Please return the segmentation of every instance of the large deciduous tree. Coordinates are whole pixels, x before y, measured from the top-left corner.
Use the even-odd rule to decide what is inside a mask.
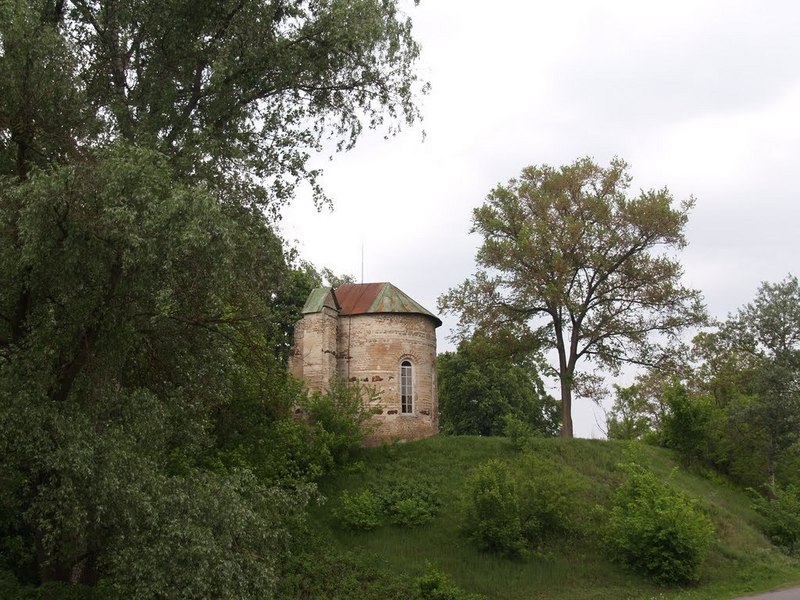
[[[326,201],[308,155],[328,142],[343,149],[352,145],[364,127],[394,128],[417,119],[415,61],[419,52],[408,21],[393,0],[208,0],[9,0],[0,2],[0,286],[0,565],[28,582],[104,583],[118,597],[269,597],[287,524],[307,498],[301,489],[255,478],[245,459],[249,427],[286,413],[293,399],[283,362],[290,328],[308,278],[293,268],[271,221],[301,182],[309,182],[318,202]]]
[[[634,197],[627,194],[631,181],[626,163],[615,158],[606,169],[585,158],[557,169],[546,165],[525,168],[519,177],[493,189],[484,204],[474,210],[472,231],[484,238],[476,257],[477,274],[439,298],[440,309],[460,315],[457,335],[465,336],[474,325],[488,330],[512,326],[544,350],[556,350],[563,419],[562,436],[572,437],[572,395],[588,379],[577,367],[583,358],[616,371],[625,363],[652,365],[668,358],[667,346],[683,329],[704,323],[705,312],[699,292],[681,285],[682,268],[674,253],[686,245],[684,230],[693,199],[676,204],[667,189],[643,191]]]
[[[698,370],[697,383],[701,389],[713,395],[718,406],[726,412],[730,455],[729,461],[739,476],[751,484],[765,483],[773,494],[780,479],[794,483],[797,463],[800,437],[800,284],[795,276],[790,275],[780,283],[762,283],[753,300],[723,322],[717,332],[703,334],[695,340],[696,355],[704,361]]]

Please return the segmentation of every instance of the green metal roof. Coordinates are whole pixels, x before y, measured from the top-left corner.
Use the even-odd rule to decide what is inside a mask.
[[[332,289],[328,287],[319,287],[313,289],[309,295],[302,309],[302,314],[321,312],[325,306],[337,310],[339,308],[336,302],[336,299],[332,293]]]

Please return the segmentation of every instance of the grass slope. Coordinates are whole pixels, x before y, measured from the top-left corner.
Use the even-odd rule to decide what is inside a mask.
[[[450,437],[440,436],[423,441],[363,450],[351,469],[323,482],[321,488],[328,501],[316,512],[315,521],[318,533],[341,553],[356,557],[356,562],[370,571],[370,578],[410,580],[433,566],[448,575],[464,590],[502,600],[561,599],[723,599],[800,580],[800,563],[789,559],[775,550],[758,530],[759,519],[745,494],[718,479],[703,477],[680,469],[672,452],[638,444],[589,440],[535,439],[528,455],[517,453],[505,438]],[[597,507],[607,506],[622,475],[616,468],[619,463],[636,461],[697,501],[716,526],[717,538],[703,568],[701,582],[693,588],[658,588],[606,559],[600,534],[604,512]],[[517,562],[480,552],[463,533],[465,485],[474,467],[490,459],[507,460],[512,469],[530,469],[542,464],[568,483],[570,497],[585,534],[545,540],[532,557]],[[413,529],[386,525],[369,532],[349,532],[343,529],[334,514],[342,491],[356,492],[399,477],[435,487],[443,507],[433,522]],[[362,584],[363,597],[371,597],[366,584]]]

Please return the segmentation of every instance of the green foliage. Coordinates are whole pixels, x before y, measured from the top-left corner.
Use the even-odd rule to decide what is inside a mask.
[[[556,401],[546,393],[529,347],[516,352],[512,347],[514,343],[505,336],[488,337],[476,333],[471,339],[461,341],[456,352],[444,352],[437,357],[438,390],[441,431],[456,435],[504,435],[505,418],[510,415],[528,424],[534,434],[543,436],[554,435],[560,426]]]
[[[520,517],[520,508],[516,484],[506,464],[497,460],[493,460],[477,467],[468,482],[468,497],[467,530],[470,535],[482,549],[517,559],[528,554],[528,549]]]
[[[426,573],[414,581],[414,594],[410,597],[414,600],[481,600],[482,596],[474,594],[469,594],[458,588],[448,576],[433,567],[429,567]]]
[[[336,515],[342,525],[346,528],[354,530],[362,530],[366,531],[374,529],[382,523],[382,510],[383,506],[382,499],[371,490],[362,490],[352,494],[347,491],[343,492],[339,499],[340,505],[336,511]]]
[[[338,507],[335,511],[338,520],[346,529],[357,530],[372,530],[383,524],[388,523],[402,527],[414,527],[426,524],[433,520],[441,506],[436,490],[430,486],[419,482],[413,482],[407,479],[391,479],[377,486],[351,493],[346,491],[341,494]]]
[[[385,486],[380,489],[379,493],[383,503],[383,509],[390,523],[401,526],[408,527],[420,526],[431,522],[439,511],[441,506],[437,490],[430,485],[422,482],[415,482],[408,479],[392,479],[387,482]]]
[[[753,302],[745,305],[720,325],[719,330],[698,335],[694,341],[694,354],[701,364],[686,378],[690,384],[713,399],[716,412],[724,415],[715,425],[718,431],[714,457],[719,467],[744,485],[759,487],[765,484],[775,489],[779,484],[800,483],[796,466],[800,453],[800,330],[800,285],[796,277],[790,275],[778,284],[762,283]]]
[[[636,464],[621,465],[627,476],[625,482],[619,487],[609,517],[606,535],[607,543],[614,558],[638,573],[664,584],[696,582],[700,575],[700,569],[714,534],[714,528],[707,516],[700,512],[694,504],[682,495],[671,490],[657,480],[653,473]]]
[[[418,52],[409,21],[394,1],[273,2],[250,0],[234,3],[12,0],[0,3],[0,305],[0,548],[2,565],[23,584],[48,588],[68,582],[97,586],[117,597],[271,597],[286,540],[310,498],[307,483],[346,458],[358,437],[344,401],[312,400],[313,427],[287,420],[300,394],[285,369],[293,324],[314,277],[286,251],[272,224],[276,213],[301,182],[309,182],[316,202],[326,201],[307,153],[327,139],[349,148],[363,128],[387,125],[390,131],[417,118],[415,62]]]
[[[664,418],[662,435],[664,445],[677,451],[685,462],[712,466],[722,460],[719,456],[720,444],[719,438],[721,422],[725,417],[714,405],[712,400],[706,396],[692,395],[683,385],[675,384],[666,388],[664,392],[664,400],[670,411]]]
[[[380,412],[378,403],[379,397],[374,389],[356,382],[351,383],[338,379],[330,381],[329,388],[324,393],[313,392],[298,403],[328,450],[335,464],[344,464],[353,451],[358,448],[369,431],[369,422],[372,416]]]
[[[287,558],[280,573],[278,589],[273,597],[283,599],[297,599],[301,598],[335,600],[406,600],[414,593],[412,581],[394,568],[387,568],[376,561],[353,552],[345,552],[333,545],[329,541],[315,533],[302,536]]]
[[[754,507],[765,519],[764,530],[772,542],[789,554],[800,556],[800,486],[790,485],[786,487],[779,487],[774,490],[774,497],[768,498],[757,496],[754,502]]]
[[[291,525],[293,511],[304,508],[294,493],[259,485],[247,471],[222,475],[200,472],[190,473],[187,478],[167,478],[135,512],[127,511],[124,516],[130,519],[124,535],[115,541],[103,563],[109,580],[108,587],[117,597],[209,597],[230,598],[257,597],[271,594],[275,584],[274,573]],[[184,565],[194,565],[188,571]]]
[[[291,417],[284,417],[253,431],[253,438],[244,439],[233,451],[221,454],[221,459],[228,464],[243,465],[250,465],[261,480],[273,482],[277,484],[301,484],[315,481],[335,467],[334,459],[327,444],[328,436],[319,428],[313,427],[302,421]]]
[[[576,536],[589,537],[593,535],[595,524],[591,522],[592,507],[586,500],[586,484],[573,468],[546,459],[531,452],[521,458],[515,469],[515,474],[518,482],[520,517],[525,536],[532,548],[553,537]]]
[[[662,398],[663,390],[663,378],[654,373],[640,376],[635,384],[627,387],[614,386],[615,392],[615,398],[613,406],[607,415],[607,439],[632,440],[644,440],[653,441],[657,439],[661,433],[662,424],[667,410]]]
[[[571,398],[587,379],[577,366],[583,358],[615,370],[628,361],[649,364],[664,362],[671,354],[667,346],[681,330],[704,323],[706,316],[699,292],[681,285],[682,268],[673,253],[686,245],[684,230],[694,200],[690,198],[676,206],[668,189],[643,191],[635,197],[626,196],[631,180],[626,162],[614,158],[608,167],[601,167],[587,157],[556,169],[547,165],[525,167],[519,177],[496,187],[473,213],[473,231],[482,236],[475,275],[439,298],[439,309],[459,315],[459,334],[465,339],[474,328],[490,333],[511,326],[520,339],[530,341],[532,350],[555,350],[559,360],[553,368],[560,378],[563,435],[572,437]]]
[[[513,447],[518,451],[522,451],[529,443],[534,436],[534,430],[530,425],[512,414],[508,414],[504,416],[504,428],[503,433],[511,442]]]
[[[338,466],[343,466],[370,430],[369,420],[375,410],[368,407],[378,400],[371,389],[363,385],[334,381],[324,393],[316,392],[309,395],[303,390],[300,382],[287,378],[284,383],[286,387],[274,390],[272,401],[277,404],[279,394],[296,403],[295,416],[288,416],[288,407],[283,415],[269,415],[262,400],[251,406],[247,402],[248,396],[241,396],[233,415],[224,415],[225,422],[218,422],[218,458],[228,466],[249,466],[263,480],[286,484],[301,484],[315,481]]]
[[[265,205],[290,199],[299,181],[310,181],[317,200],[324,199],[316,179],[320,172],[307,167],[308,151],[330,137],[339,147],[351,147],[363,129],[386,125],[390,133],[419,117],[415,99],[425,88],[413,71],[420,50],[413,39],[411,23],[394,2],[365,0],[354,3],[337,0],[320,5],[295,1],[278,4],[261,0],[248,0],[232,6],[208,5],[201,10],[184,0],[166,5],[156,2],[110,4],[106,2],[46,5],[36,0],[4,2],[0,71],[2,75],[0,174],[24,172],[31,164],[69,159],[99,143],[121,139],[168,154],[180,178],[201,182],[225,196]]]
[[[497,460],[489,461],[479,466],[468,481],[468,502],[466,512],[466,530],[481,548],[512,558],[524,557],[547,540],[568,535],[590,535],[592,526],[587,517],[591,509],[582,496],[585,487],[573,470],[538,456],[533,452],[523,454],[515,463],[513,473],[508,464]]]

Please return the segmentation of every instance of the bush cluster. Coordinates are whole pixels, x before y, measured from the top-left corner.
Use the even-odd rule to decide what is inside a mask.
[[[531,440],[536,435],[532,426],[515,415],[510,413],[503,416],[504,430],[504,434],[511,442],[513,447],[518,451],[524,450]]]
[[[354,492],[344,491],[340,496],[339,505],[333,512],[345,529],[369,531],[387,523],[403,527],[412,527],[422,525],[431,521],[439,511],[440,505],[436,492],[433,488],[407,480],[400,479],[387,482],[380,486]]]
[[[521,461],[513,474],[506,464],[498,460],[491,460],[477,468],[468,482],[468,497],[466,530],[482,549],[513,558],[524,557],[551,534],[568,534],[581,533],[581,527],[576,523],[575,514],[588,512],[588,507],[582,505],[579,484],[574,474],[531,454]]]
[[[506,464],[497,460],[491,460],[477,468],[468,482],[469,490],[468,494],[467,531],[482,549],[498,553],[505,556],[518,557],[527,554],[527,541],[523,532],[517,487]]]
[[[774,492],[774,497],[770,499],[757,497],[754,503],[755,509],[765,518],[764,531],[773,543],[787,553],[794,555],[800,555],[800,487],[791,485],[784,488],[778,487]]]
[[[714,533],[714,528],[707,516],[700,512],[691,501],[658,481],[652,473],[635,464],[621,465],[627,474],[626,480],[617,491],[607,527],[606,538],[613,558],[640,574],[661,583],[669,584],[695,582],[699,577],[699,571]]]
[[[354,449],[359,447],[364,438],[369,432],[369,419],[380,410],[376,405],[378,397],[374,389],[356,382],[352,383],[343,380],[335,379],[330,382],[329,388],[325,393],[313,392],[300,404],[310,423],[315,427],[317,434],[323,441],[335,464],[340,465],[346,463]]]
[[[447,575],[433,568],[429,568],[428,572],[414,581],[414,593],[412,597],[413,600],[482,600],[483,596],[468,593],[457,587]]]

